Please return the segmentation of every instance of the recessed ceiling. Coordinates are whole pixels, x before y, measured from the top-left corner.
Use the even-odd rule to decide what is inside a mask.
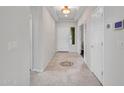
[[[63,14],[61,10],[65,7],[63,6],[51,6],[47,8],[51,11],[50,12],[57,22],[58,21],[77,21],[80,16],[83,12],[85,8],[86,7],[78,6],[68,6],[68,7],[71,11],[71,13],[66,16]]]

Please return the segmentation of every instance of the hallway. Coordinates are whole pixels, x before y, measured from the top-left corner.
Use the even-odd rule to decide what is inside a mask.
[[[88,86],[99,86],[100,84],[96,77],[93,74],[88,68],[84,62],[83,63],[83,58],[77,53],[60,52],[57,52],[55,56],[51,62],[50,61],[44,72],[39,72],[41,73],[33,72],[32,70],[31,75],[31,80],[30,78],[31,85],[45,85],[54,86],[52,85],[56,86],[59,85],[59,86],[63,85],[66,86],[81,86],[79,85]],[[61,64],[63,62],[72,62],[72,64],[70,65],[65,63],[63,67]]]
[[[22,6],[18,7],[12,6],[14,7],[0,7],[0,40],[1,44],[0,51],[0,76],[1,74],[0,81],[0,85],[16,85],[20,86],[39,85],[63,85],[67,86],[72,85],[72,86],[77,85],[85,85],[89,86],[94,85],[112,86],[117,85],[124,85],[124,24],[124,11],[123,13],[124,7],[119,7],[111,6],[113,7],[105,6],[28,6],[24,7]],[[69,52],[63,52],[67,50]],[[83,54],[83,57],[80,55]]]

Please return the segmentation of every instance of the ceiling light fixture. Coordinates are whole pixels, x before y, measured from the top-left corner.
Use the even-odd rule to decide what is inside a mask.
[[[69,6],[64,6],[63,10],[62,8],[62,13],[66,15],[69,14],[70,14],[71,10],[67,7]]]

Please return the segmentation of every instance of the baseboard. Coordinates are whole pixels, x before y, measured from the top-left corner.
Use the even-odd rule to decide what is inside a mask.
[[[32,69],[31,71],[39,72],[43,72],[43,70],[39,69]]]
[[[58,53],[69,53],[69,51],[55,51]]]
[[[88,68],[96,78],[99,82],[102,87],[103,85],[103,84],[99,79],[91,68],[87,63],[84,64],[86,64]]]

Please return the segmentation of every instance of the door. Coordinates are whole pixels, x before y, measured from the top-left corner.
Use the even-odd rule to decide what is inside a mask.
[[[59,26],[58,24],[57,31],[57,51],[69,51],[69,27],[65,26],[61,24]]]
[[[90,40],[90,44],[91,60],[90,58],[91,62],[91,68],[94,73],[98,78],[102,83],[103,81],[103,62],[104,54],[102,53],[104,53],[103,49],[104,51],[103,43],[104,45],[103,39],[104,41],[104,18],[102,14],[101,14],[97,16],[96,16],[91,19],[91,29]]]
[[[77,51],[76,40],[76,23],[68,22],[60,22],[58,23],[57,24],[57,51],[61,51],[76,52]]]

